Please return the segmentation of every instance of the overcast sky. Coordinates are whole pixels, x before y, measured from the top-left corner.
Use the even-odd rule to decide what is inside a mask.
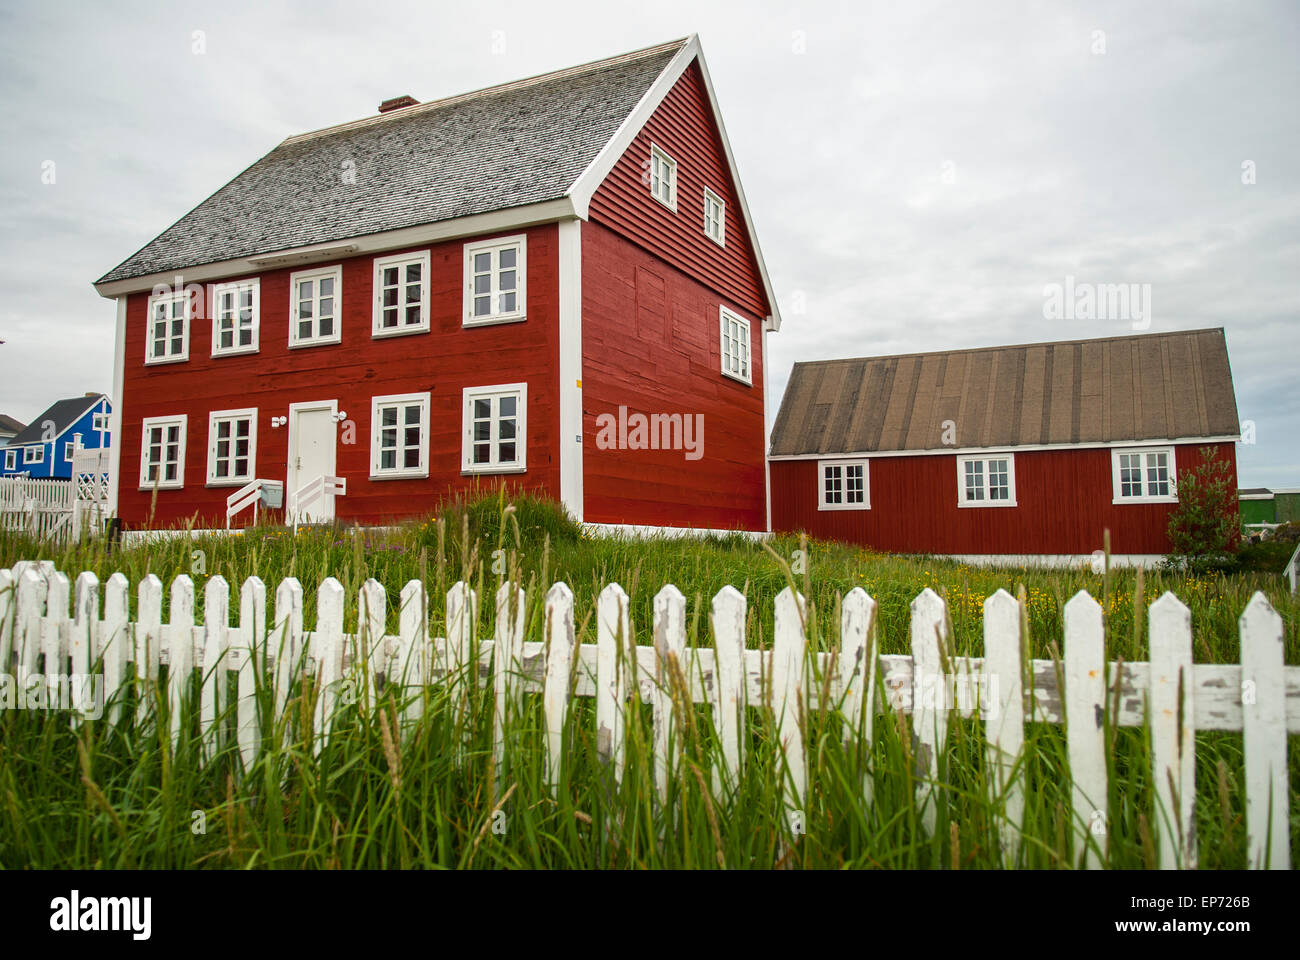
[[[404,93],[426,101],[699,32],[785,323],[771,341],[773,412],[794,361],[1133,333],[1134,319],[1044,319],[1044,288],[1052,283],[1150,284],[1150,330],[1225,327],[1241,419],[1255,422],[1256,444],[1239,446],[1240,484],[1300,488],[1300,66],[1300,4],[1280,3],[803,3],[484,3],[142,3],[43,0],[0,7],[0,411],[27,421],[57,398],[111,388],[115,308],[89,285],[287,136],[372,114],[380,100]]]

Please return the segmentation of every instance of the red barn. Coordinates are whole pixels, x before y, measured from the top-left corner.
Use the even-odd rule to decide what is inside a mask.
[[[1228,460],[1236,483],[1235,446],[1239,425],[1224,333],[1216,329],[795,364],[773,431],[770,461],[774,529],[855,542],[880,551],[948,555],[976,561],[1062,560],[1086,557],[1103,547],[1104,529],[1110,529],[1112,550],[1118,562],[1149,562],[1168,551],[1166,520],[1177,501],[1176,472],[1197,466],[1206,447]]]
[[[127,527],[166,526],[197,517],[200,526],[224,525],[230,500],[282,482],[286,509],[299,519],[372,523],[427,512],[450,493],[500,483],[548,494],[585,522],[753,530],[768,529],[765,463],[766,333],[779,329],[780,319],[698,40],[692,38],[423,105],[406,96],[384,101],[378,115],[287,139],[96,283],[99,294],[118,301],[114,399],[117,512]]]

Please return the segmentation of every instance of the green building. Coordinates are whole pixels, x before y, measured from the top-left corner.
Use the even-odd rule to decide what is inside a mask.
[[[1251,488],[1238,490],[1242,526],[1254,524],[1278,524],[1292,522],[1300,522],[1300,488],[1271,490],[1264,488]]]

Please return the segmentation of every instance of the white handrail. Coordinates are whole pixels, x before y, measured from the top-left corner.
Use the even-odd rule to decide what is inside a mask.
[[[227,498],[226,528],[230,529],[232,518],[252,504],[253,509],[253,524],[257,524],[257,508],[262,498],[263,489],[278,488],[283,489],[283,482],[261,479],[254,479]]]
[[[295,524],[299,520],[305,508],[325,496],[346,496],[346,479],[338,476],[321,475],[315,478],[299,489],[295,495],[293,508]]]

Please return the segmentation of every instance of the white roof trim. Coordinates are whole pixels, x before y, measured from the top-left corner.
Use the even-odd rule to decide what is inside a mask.
[[[1072,443],[1008,445],[980,447],[948,447],[911,450],[861,451],[832,452],[791,455],[769,455],[768,460],[773,462],[786,461],[837,459],[858,457],[873,458],[894,458],[942,455],[962,455],[1031,452],[1059,450],[1118,449],[1137,447],[1158,447],[1174,445],[1184,446],[1199,444],[1237,442],[1241,438],[1236,435],[1206,437],[1186,437],[1166,439],[1100,441]]]
[[[780,312],[763,257],[715,93],[697,34],[692,34],[616,131],[613,136],[570,187],[567,192],[579,217],[589,219],[589,205],[593,195],[692,61],[698,60],[704,82],[756,263],[772,313],[764,322],[764,330],[779,332],[781,324]]]

